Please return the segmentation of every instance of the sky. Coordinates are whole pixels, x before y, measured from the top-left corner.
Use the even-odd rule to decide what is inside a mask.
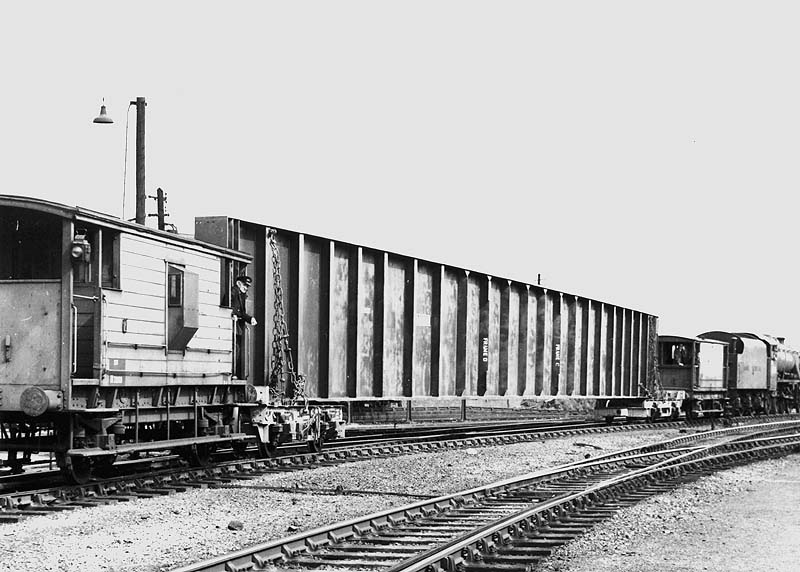
[[[660,333],[693,335],[710,330],[750,331],[785,337],[800,350],[800,306],[796,300],[800,137],[799,7],[796,2],[674,1],[370,1],[330,2],[9,2],[0,4],[0,192],[87,207],[121,217],[134,217],[135,113],[128,104],[137,97],[146,97],[146,192],[167,191],[169,221],[191,234],[194,216],[226,215],[453,265],[533,284],[541,274],[542,285],[658,315]],[[113,125],[92,124],[103,98]]]

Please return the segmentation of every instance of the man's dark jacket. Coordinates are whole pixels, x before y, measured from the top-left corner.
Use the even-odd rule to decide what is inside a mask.
[[[246,313],[246,306],[247,294],[236,287],[234,287],[231,299],[232,310],[232,314],[238,318],[237,323],[237,328],[242,329],[246,326],[244,325],[250,323],[252,319],[252,316]]]

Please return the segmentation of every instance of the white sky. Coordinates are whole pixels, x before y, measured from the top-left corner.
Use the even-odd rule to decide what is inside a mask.
[[[0,193],[29,195],[121,215],[126,108],[138,96],[147,97],[147,191],[167,190],[172,223],[192,233],[194,216],[224,214],[433,260],[532,283],[541,272],[544,285],[660,315],[660,332],[693,335],[713,328],[784,335],[800,347],[800,305],[796,300],[798,158],[800,154],[799,7],[796,2],[641,2],[371,1],[357,2],[267,2],[3,3],[0,7]],[[130,112],[126,217],[133,217],[135,112]],[[103,96],[114,125],[92,125]]]

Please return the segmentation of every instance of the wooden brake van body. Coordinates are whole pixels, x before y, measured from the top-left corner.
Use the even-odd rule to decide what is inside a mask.
[[[85,210],[30,198],[0,195],[0,423],[3,429],[0,450],[8,451],[8,465],[31,450],[55,452],[59,465],[79,476],[91,466],[112,462],[118,453],[162,448],[167,440],[173,449],[200,456],[217,442],[236,442],[242,438],[240,411],[254,402],[254,388],[233,375],[233,326],[229,304],[231,278],[249,263],[248,255]]]

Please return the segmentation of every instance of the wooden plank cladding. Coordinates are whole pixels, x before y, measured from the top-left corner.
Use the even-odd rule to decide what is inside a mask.
[[[188,376],[201,380],[207,377],[217,383],[229,380],[231,373],[231,349],[230,308],[220,306],[220,259],[213,254],[124,233],[120,238],[120,247],[123,255],[120,267],[123,289],[105,289],[102,314],[104,323],[103,334],[107,347],[103,355],[109,374],[100,384],[143,385],[163,383],[173,376]],[[165,321],[167,309],[167,263],[175,265],[198,276],[198,295],[199,318],[198,329],[183,352],[168,352]],[[155,380],[143,379],[149,376]]]
[[[307,394],[315,398],[354,399],[437,397],[509,397],[530,398],[616,396],[638,395],[648,388],[654,371],[651,339],[657,329],[655,316],[580,296],[446,265],[278,228],[277,235],[285,309],[297,370],[307,376]],[[255,258],[247,274],[266,283],[253,291],[264,298],[253,305],[267,314],[256,316],[265,329],[255,334],[258,352],[271,355],[273,294],[271,253],[265,225],[220,217],[197,218],[196,238],[231,248],[237,246]],[[269,358],[265,360],[263,372],[256,372],[256,380],[268,379]]]

